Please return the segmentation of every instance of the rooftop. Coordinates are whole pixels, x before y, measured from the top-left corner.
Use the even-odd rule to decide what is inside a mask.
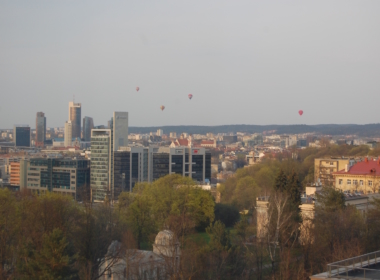
[[[335,175],[345,175],[343,174],[351,175],[374,175],[379,174],[380,177],[380,159],[376,159],[376,160],[365,158],[365,160],[360,162],[355,163],[347,172],[345,169],[337,172],[332,173]]]

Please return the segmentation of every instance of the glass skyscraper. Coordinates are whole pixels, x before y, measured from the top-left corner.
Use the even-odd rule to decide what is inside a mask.
[[[43,147],[46,139],[46,118],[44,113],[42,112],[37,112],[36,119],[36,133],[35,146],[38,147]]]
[[[91,141],[91,131],[94,127],[93,118],[87,116],[83,118],[83,137],[84,141],[88,142]]]

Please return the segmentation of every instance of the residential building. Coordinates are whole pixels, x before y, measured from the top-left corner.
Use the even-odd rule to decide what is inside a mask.
[[[317,182],[319,180],[325,185],[334,186],[335,184],[335,179],[334,181],[333,173],[339,171],[343,169],[348,165],[353,165],[354,163],[354,159],[353,159],[342,157],[333,158],[335,157],[329,157],[331,158],[318,158],[314,160],[314,182]]]
[[[72,123],[71,121],[67,121],[65,124],[64,139],[64,146],[67,147],[71,147],[72,145],[72,137],[73,139],[72,132]]]
[[[177,136],[176,132],[170,132],[169,137],[172,138],[176,138]]]
[[[333,174],[335,181],[335,187],[344,191],[348,191],[363,192],[364,194],[375,193],[379,192],[380,184],[380,158],[376,158],[374,159],[366,157],[364,161],[358,162],[351,166],[347,164],[345,169],[335,172]]]
[[[223,142],[225,142],[225,144],[229,144],[236,143],[238,141],[237,136],[238,135],[224,135],[223,138]]]
[[[22,163],[26,165],[27,172],[26,187],[34,193],[43,194],[47,192],[53,192],[71,196],[77,200],[82,200],[87,191],[88,186],[90,182],[90,164],[88,160],[80,159],[80,160],[52,158],[32,158]]]
[[[42,112],[37,112],[36,119],[36,131],[35,146],[38,147],[43,147],[46,139],[46,118],[44,113]]]
[[[94,127],[93,118],[87,116],[83,118],[83,138],[85,142],[87,142],[91,141],[91,131]]]
[[[81,138],[81,103],[79,103],[69,102],[69,119],[67,120],[71,121],[72,125],[72,137],[77,138]]]
[[[13,133],[13,137],[15,144],[16,147],[30,147],[31,145],[31,134],[30,127],[27,125],[15,125],[14,128]]]
[[[162,137],[163,133],[163,130],[162,129],[158,129],[156,135]]]
[[[10,184],[13,186],[20,186],[20,162],[11,162],[10,165]]]

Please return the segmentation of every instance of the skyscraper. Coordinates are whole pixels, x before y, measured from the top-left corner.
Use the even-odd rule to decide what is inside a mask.
[[[119,150],[119,147],[126,146],[128,145],[128,112],[114,112],[113,115],[113,124],[112,122],[113,128],[112,126],[113,134],[113,151],[115,151]]]
[[[91,162],[90,177],[91,197],[92,201],[104,201],[106,194],[110,192],[111,180],[110,172],[111,168],[111,156],[112,152],[111,147],[111,129],[93,129],[91,132]]]
[[[13,137],[15,144],[16,147],[30,147],[31,141],[30,131],[30,127],[27,125],[15,125],[14,128],[13,133]]]
[[[114,163],[114,151],[118,151],[122,147],[128,146],[128,112],[114,112],[110,124],[111,129],[91,129],[91,185],[92,201],[102,201],[108,193],[111,200],[115,200],[120,192],[117,188],[115,193],[113,181],[114,177],[113,175]]]
[[[64,146],[66,147],[70,147],[72,144],[72,123],[73,122],[69,121],[65,123],[64,132]]]
[[[83,118],[83,137],[84,141],[88,142],[91,141],[91,131],[94,127],[93,118],[87,116]]]
[[[72,137],[75,138],[80,138],[81,136],[81,103],[79,103],[69,102],[69,121],[71,121],[72,125]]]
[[[46,139],[46,118],[44,113],[42,112],[37,112],[36,119],[36,133],[35,146],[38,147],[43,147]]]

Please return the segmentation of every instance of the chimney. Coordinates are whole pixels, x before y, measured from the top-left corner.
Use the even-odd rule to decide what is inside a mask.
[[[380,165],[380,155],[377,160],[377,164]]]
[[[345,168],[345,172],[348,172],[350,168],[348,163],[347,165],[346,163]]]
[[[368,157],[365,157],[365,161],[367,164],[368,160]]]

